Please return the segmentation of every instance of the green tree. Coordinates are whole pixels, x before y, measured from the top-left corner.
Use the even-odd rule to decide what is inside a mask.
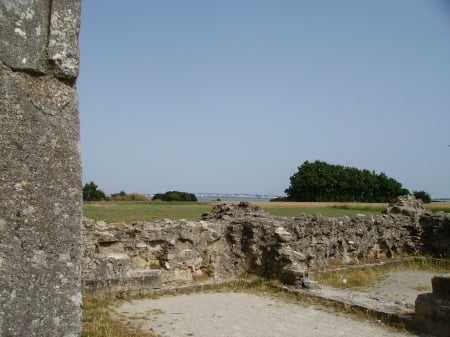
[[[106,200],[106,196],[104,192],[102,190],[98,189],[98,187],[95,183],[91,181],[90,183],[86,183],[83,188],[83,200],[86,201],[95,201]]]
[[[413,191],[413,195],[418,199],[420,199],[425,203],[430,203],[431,201],[431,197],[427,192],[423,191]]]
[[[153,196],[152,200],[171,201],[192,201],[196,202],[197,201],[197,197],[193,193],[174,191],[167,191],[169,192],[162,193],[158,193]]]
[[[384,173],[377,174],[373,171],[361,170],[351,167],[345,167],[341,165],[332,165],[318,160],[312,163],[305,161],[290,178],[290,186],[284,191],[288,196],[288,200],[299,201],[354,201],[377,202],[386,202],[400,195],[409,194],[408,190],[403,188],[401,184],[395,180],[386,176]]]

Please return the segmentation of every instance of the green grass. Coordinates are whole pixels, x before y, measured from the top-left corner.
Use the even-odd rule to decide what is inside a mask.
[[[129,223],[140,220],[145,221],[155,221],[165,219],[177,220],[181,219],[192,220],[199,220],[202,214],[211,211],[213,206],[209,203],[189,202],[159,202],[117,201],[105,201],[101,202],[84,202],[83,207],[83,215],[94,220],[102,220],[108,222],[124,222]]]
[[[202,214],[212,211],[213,206],[218,202],[177,202],[133,201],[100,201],[98,202],[84,202],[83,207],[83,215],[94,220],[102,220],[108,222],[122,222],[131,223],[138,220],[145,221],[156,221],[166,219],[176,220],[183,219],[195,221],[200,219]],[[330,217],[360,214],[379,214],[382,208],[374,207],[352,206],[350,207],[345,205],[337,206],[307,207],[288,207],[275,203],[265,203],[260,206],[272,215],[291,217],[298,216],[302,214],[319,214]]]
[[[164,219],[178,220],[183,219],[195,221],[200,219],[201,215],[211,211],[213,206],[219,202],[182,202],[138,201],[103,201],[101,202],[84,202],[83,207],[83,215],[94,220],[102,220],[108,222],[124,222],[129,223],[140,220],[145,221],[156,221]],[[293,217],[305,214],[319,214],[327,217],[350,216],[358,214],[370,215],[373,214],[379,214],[388,204],[352,203],[306,203],[284,202],[257,202],[252,204],[256,205],[262,208],[270,214],[278,216]],[[434,211],[441,210],[449,212],[448,203],[436,203],[426,206]]]

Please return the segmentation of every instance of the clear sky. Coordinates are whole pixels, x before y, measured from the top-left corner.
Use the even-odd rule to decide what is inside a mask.
[[[382,172],[402,183],[409,190],[426,190],[433,198],[450,196],[450,2],[443,0],[221,0],[83,0],[81,39],[81,69],[78,81],[81,125],[81,142],[84,182],[94,181],[105,193],[126,192],[154,193],[168,191],[282,194],[289,185],[289,178],[304,161],[320,161]]]

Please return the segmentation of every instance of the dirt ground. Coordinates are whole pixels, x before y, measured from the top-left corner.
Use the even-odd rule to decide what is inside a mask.
[[[117,310],[130,319],[143,330],[151,330],[166,337],[184,337],[188,336],[203,337],[271,337],[279,336],[288,337],[351,336],[370,337],[377,336],[387,336],[391,337],[412,336],[408,334],[387,329],[370,323],[354,320],[348,317],[335,315],[310,307],[304,307],[299,305],[286,303],[275,299],[242,293],[204,293],[161,298],[156,300],[141,300],[123,304]]]
[[[373,286],[366,289],[365,291],[373,298],[403,304],[408,307],[414,307],[414,301],[419,293],[431,292],[431,278],[435,275],[440,275],[443,273],[434,273],[418,270],[404,270],[400,271],[391,272]]]
[[[197,294],[161,297],[160,299],[144,299],[123,303],[115,309],[119,316],[146,331],[151,330],[165,337],[273,337],[277,336],[290,337],[306,336],[310,337],[353,336],[369,337],[378,336],[416,336],[408,332],[395,330],[384,325],[360,320],[344,314],[332,314],[313,307],[287,303],[273,298],[244,293],[201,293]],[[432,273],[421,271],[407,270],[392,273],[364,292],[351,292],[339,293],[339,296],[348,296],[387,305],[395,303],[412,311],[416,295],[421,292],[428,292],[431,284]],[[333,292],[324,288],[324,292]]]

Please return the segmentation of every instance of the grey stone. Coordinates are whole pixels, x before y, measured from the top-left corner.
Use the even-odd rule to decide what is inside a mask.
[[[2,28],[0,31],[0,60],[9,67],[16,70],[28,71],[36,73],[46,73],[48,69],[47,45],[49,32],[49,20],[52,0],[0,0],[0,25]]]
[[[415,304],[415,313],[414,317],[417,329],[427,332],[437,337],[448,337],[450,329],[450,300],[445,300],[435,296],[431,293],[426,293],[424,294],[419,294],[416,299]]]
[[[79,143],[78,99],[74,83],[78,72],[76,68],[64,69],[64,63],[78,63],[78,38],[80,1],[20,0],[0,0],[0,209],[0,336],[78,336],[81,330],[81,218],[81,169]],[[64,23],[57,25],[61,31],[70,20],[67,36],[58,38],[59,43],[67,45],[68,52],[61,58],[61,66],[57,65],[54,57],[48,54],[48,42],[56,32],[55,17],[60,18],[60,6],[64,6],[66,15]]]
[[[437,298],[443,299],[450,300],[450,274],[448,274],[444,276],[434,276],[431,281],[432,285],[432,288],[433,296]]]
[[[48,58],[52,61],[55,66],[55,75],[64,78],[77,78],[79,71],[79,50],[78,39],[80,24],[79,20],[81,13],[80,1],[66,0],[59,0],[57,1],[52,1],[50,21],[50,32],[48,40]]]
[[[284,242],[288,242],[292,240],[292,235],[284,228],[280,226],[275,229],[275,233],[280,240]]]
[[[408,195],[404,196],[400,196],[392,200],[387,208],[384,212],[386,214],[400,214],[414,217],[419,214],[426,212],[423,201],[421,199],[417,199],[412,195]]]
[[[12,69],[34,73],[51,74],[64,78],[74,79],[78,76],[79,68],[79,53],[78,40],[80,20],[81,1],[63,0],[56,1],[48,0],[0,0],[0,7],[0,53],[0,61]]]
[[[320,289],[320,284],[316,281],[307,278],[302,280],[302,287],[306,289]]]

